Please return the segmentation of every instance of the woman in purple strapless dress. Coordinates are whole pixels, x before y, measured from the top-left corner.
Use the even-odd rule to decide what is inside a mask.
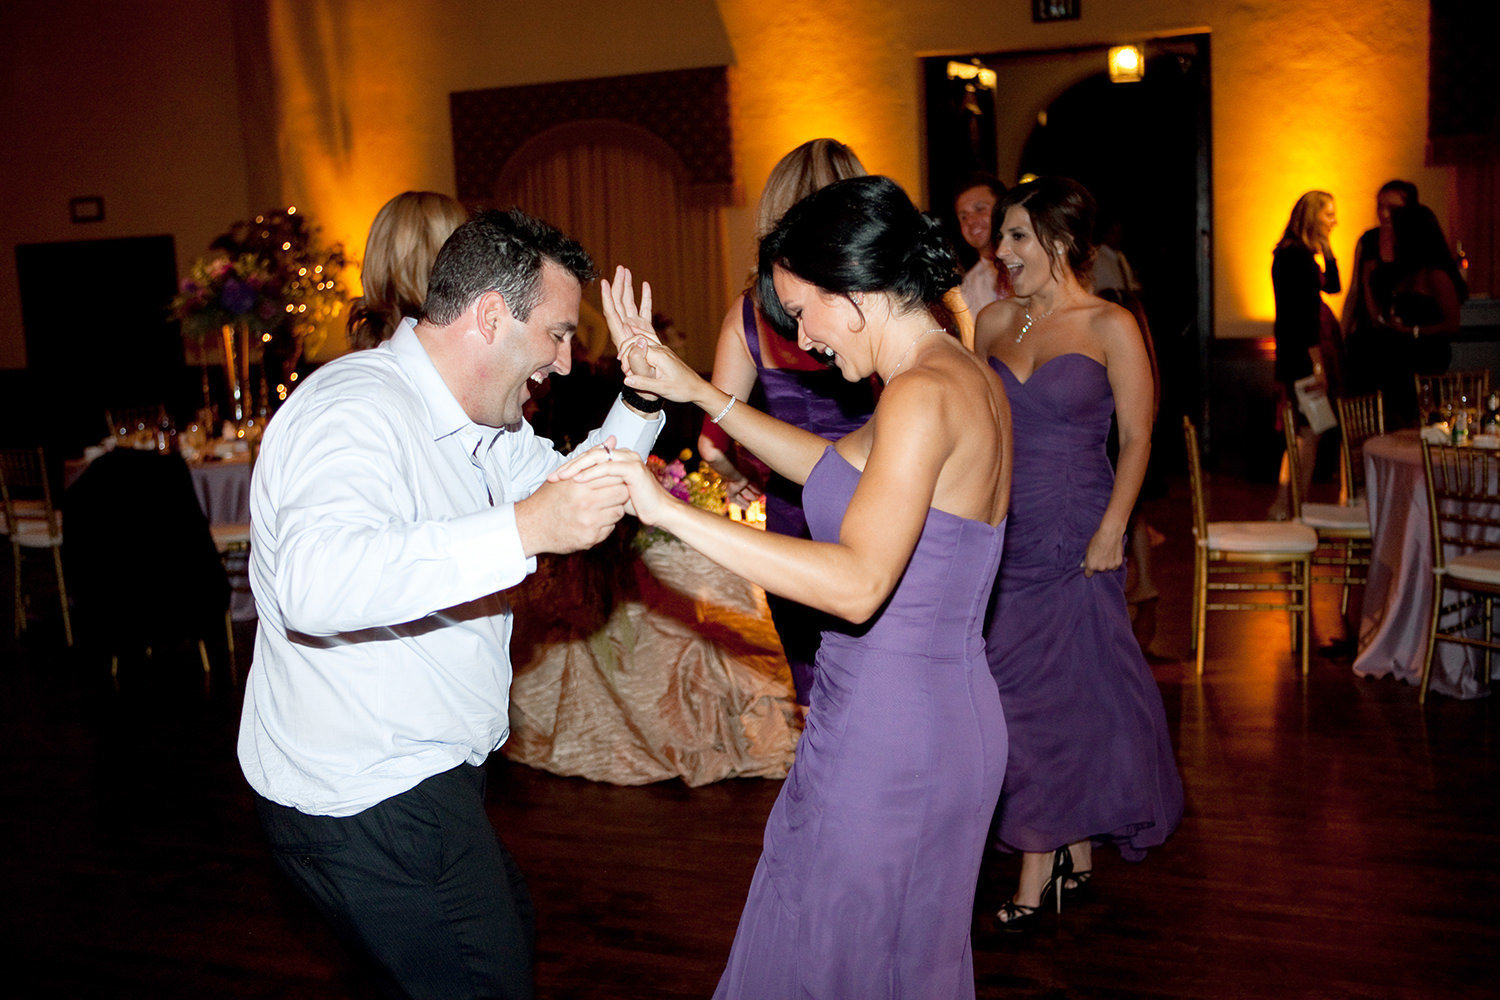
[[[834,443],[760,413],[698,377],[664,348],[642,339],[626,356],[631,387],[697,405],[729,434],[803,489],[812,541],[758,531],[668,498],[650,474],[620,452],[591,451],[564,474],[624,477],[637,514],[755,583],[843,620],[822,635],[805,729],[791,770],[767,822],[763,850],[716,998],[971,1000],[975,993],[970,936],[974,891],[1006,757],[1004,718],[984,654],[983,618],[1003,542],[1010,449],[1008,410],[999,378],[946,331],[952,317],[940,300],[959,280],[957,264],[937,222],[921,215],[894,181],[862,176],[829,185],[793,207],[760,245],[758,295],[769,323],[831,359],[851,383],[878,374],[886,385],[870,422]],[[609,322],[646,332],[624,273],[604,296]]]
[[[1007,931],[1031,929],[1048,897],[1083,887],[1092,875],[1092,844],[1115,843],[1126,859],[1137,860],[1176,829],[1184,802],[1159,691],[1132,631],[1124,594],[1124,531],[1148,464],[1154,401],[1153,376],[1144,340],[1130,312],[1085,290],[1094,210],[1088,191],[1066,178],[1043,178],[1014,188],[1001,202],[997,258],[1010,271],[1017,298],[991,307],[977,330],[976,348],[1004,380],[1014,419],[1015,457],[1009,525],[987,640],[989,662],[1005,709],[1010,742],[1004,789],[996,815],[1000,845],[1023,853],[1019,887],[996,915]],[[1105,449],[1113,413],[1119,428],[1119,467],[1112,469]]]
[[[746,292],[728,312],[721,327],[711,382],[723,391],[750,402],[775,418],[834,442],[867,422],[875,406],[872,381],[847,382],[839,373],[801,350],[793,339],[778,335],[757,312],[752,295]],[[725,478],[732,498],[749,500],[764,491],[768,530],[796,537],[809,537],[801,503],[801,485],[767,472],[755,458],[745,454],[706,416],[698,443],[701,456]],[[785,155],[773,168],[762,191],[756,214],[757,235],[765,236],[793,204],[831,182],[867,173],[853,151],[836,139],[822,138],[803,143]],[[828,617],[797,602],[768,593],[768,605],[791,671],[797,702],[806,706],[813,679],[813,658]]]

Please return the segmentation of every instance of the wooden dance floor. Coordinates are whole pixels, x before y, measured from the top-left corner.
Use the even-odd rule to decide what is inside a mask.
[[[1299,678],[1279,613],[1211,618],[1206,677],[1197,683],[1188,655],[1189,511],[1183,483],[1149,506],[1149,517],[1169,538],[1155,553],[1159,600],[1156,665],[1187,794],[1187,817],[1168,844],[1134,866],[1105,850],[1096,855],[1095,895],[1027,938],[997,933],[991,914],[1013,884],[1018,860],[996,854],[985,859],[974,923],[976,978],[980,998],[1464,998],[1494,994],[1500,960],[1500,717],[1494,699],[1461,702],[1435,695],[1423,712],[1412,686],[1354,677],[1348,662],[1316,657],[1306,683]],[[0,996],[18,998],[267,998],[317,1000],[374,995],[325,928],[279,880],[261,840],[234,753],[240,694],[221,670],[206,695],[194,652],[123,665],[118,691],[110,686],[107,664],[63,652],[50,574],[39,573],[32,628],[19,644],[0,628],[0,747],[4,805],[0,813],[0,936],[8,955]],[[779,781],[741,778],[690,790],[680,782],[620,788],[536,771],[496,758],[491,767],[491,818],[529,878],[539,911],[538,996],[543,1000],[707,998],[723,965]],[[1270,499],[1264,486],[1232,488],[1220,478],[1215,503],[1256,517]],[[1336,593],[1322,591],[1314,628],[1327,637],[1335,626]],[[240,633],[241,686],[254,625]]]

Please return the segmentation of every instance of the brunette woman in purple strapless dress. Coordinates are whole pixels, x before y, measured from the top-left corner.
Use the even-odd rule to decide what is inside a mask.
[[[976,349],[1002,377],[1013,410],[1015,463],[1007,537],[987,640],[989,662],[1005,709],[1010,741],[1005,784],[997,811],[998,838],[1003,847],[1023,852],[1019,886],[996,915],[1006,930],[1031,929],[1051,894],[1082,888],[1092,874],[1092,844],[1113,843],[1133,861],[1171,834],[1181,817],[1183,798],[1159,691],[1132,632],[1124,592],[1124,531],[1147,468],[1155,392],[1149,357],[1132,313],[1085,290],[1095,207],[1086,189],[1066,178],[1042,178],[1013,188],[998,208],[997,259],[1010,273],[1016,296],[987,308],[977,330]],[[1105,450],[1113,413],[1119,428],[1119,466],[1112,470]]]
[[[1005,722],[983,650],[983,618],[1003,540],[1009,481],[1009,416],[999,377],[944,330],[952,319],[941,298],[960,280],[956,261],[938,223],[920,214],[897,184],[884,177],[859,177],[829,185],[793,207],[760,245],[758,297],[769,321],[805,348],[827,355],[851,383],[879,375],[886,384],[870,422],[834,443],[771,418],[703,380],[663,348],[644,340],[627,354],[631,387],[697,405],[729,434],[803,489],[812,541],[762,532],[672,500],[627,453],[591,451],[565,474],[623,475],[637,514],[755,583],[844,620],[822,634],[806,723],[796,759],[767,822],[763,850],[716,998],[754,1000],[816,996],[824,1000],[970,1000],[975,994],[970,933],[975,887],[1005,760]],[[604,295],[609,321],[647,332],[623,273]]]
[[[866,423],[875,405],[871,381],[848,382],[835,370],[810,356],[791,339],[775,332],[755,308],[753,295],[747,292],[731,307],[722,323],[711,382],[720,389],[752,403],[775,418],[833,441]],[[746,455],[706,416],[699,440],[699,453],[726,481],[731,498],[750,500],[764,491],[768,530],[796,537],[809,537],[801,503],[801,486],[773,473],[768,478],[759,462]],[[762,191],[756,214],[757,238],[766,235],[794,203],[834,181],[867,173],[850,148],[834,139],[822,138],[804,143],[785,155],[773,168]],[[768,604],[790,668],[798,703],[805,706],[812,686],[813,658],[827,617],[794,601],[768,593]]]

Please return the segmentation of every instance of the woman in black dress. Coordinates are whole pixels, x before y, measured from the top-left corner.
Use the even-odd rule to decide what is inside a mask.
[[[1316,189],[1303,194],[1295,204],[1282,237],[1273,252],[1272,281],[1275,300],[1274,330],[1276,346],[1275,375],[1288,399],[1296,400],[1295,382],[1316,374],[1330,396],[1340,393],[1343,347],[1338,321],[1322,298],[1322,293],[1338,293],[1341,289],[1338,266],[1328,239],[1338,219],[1333,195]],[[1299,413],[1297,442],[1302,496],[1310,487],[1319,436]],[[1279,494],[1269,516],[1277,520],[1289,516],[1288,468],[1284,462]]]

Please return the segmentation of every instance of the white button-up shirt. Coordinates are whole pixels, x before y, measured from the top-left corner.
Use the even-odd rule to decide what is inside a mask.
[[[565,458],[524,422],[510,431],[473,424],[445,385],[407,319],[388,343],[332,361],[309,378],[269,423],[252,480],[250,578],[260,620],[239,733],[238,755],[249,784],[262,796],[312,815],[350,816],[463,762],[479,764],[508,737],[510,609],[501,592],[536,569],[522,550],[512,504],[534,492]],[[617,400],[602,426],[580,447],[591,447],[613,433],[620,445],[647,453],[662,421],[638,417]]]
[[[971,314],[976,320],[980,311],[999,297],[998,280],[998,267],[996,263],[981,257],[965,275],[960,286],[961,295]]]

